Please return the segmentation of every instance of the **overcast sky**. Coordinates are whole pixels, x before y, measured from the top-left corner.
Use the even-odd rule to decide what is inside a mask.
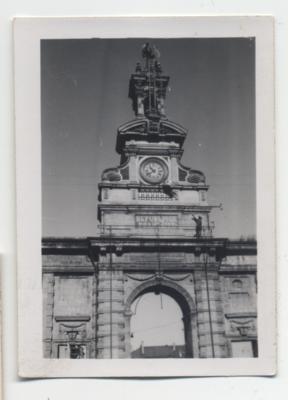
[[[119,165],[119,156],[115,150],[117,127],[134,118],[128,91],[129,76],[135,69],[136,62],[141,60],[141,48],[146,39],[83,39],[77,40],[42,40],[41,51],[42,145],[43,236],[92,236],[96,234],[98,185],[103,169]],[[215,236],[236,238],[242,236],[255,235],[255,168],[254,39],[220,39],[149,39],[159,48],[161,55],[160,60],[165,74],[169,75],[171,91],[167,95],[166,108],[168,118],[180,124],[189,130],[184,147],[183,164],[203,171],[210,186],[209,199],[212,204],[223,203],[223,212],[215,208],[210,219],[216,223]]]

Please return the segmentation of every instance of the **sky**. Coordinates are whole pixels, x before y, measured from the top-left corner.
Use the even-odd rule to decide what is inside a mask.
[[[98,185],[103,169],[119,165],[120,157],[115,151],[117,128],[122,124],[134,118],[131,101],[128,97],[129,76],[135,71],[136,62],[141,60],[141,47],[148,39],[130,39],[44,40],[41,44],[42,156],[42,194],[43,236],[63,236],[78,237],[95,236],[97,232],[97,215]],[[254,40],[247,38],[222,39],[155,39],[149,41],[157,46],[161,54],[160,60],[164,73],[170,76],[169,90],[167,94],[166,105],[167,118],[188,129],[182,161],[184,165],[203,171],[209,186],[208,201],[216,205],[222,203],[224,210],[214,208],[210,219],[215,222],[214,236],[233,238],[254,236],[256,230],[255,211],[256,207],[255,190],[255,123]],[[184,344],[182,313],[174,299],[162,293],[162,308],[159,296],[149,292],[132,305],[137,308],[131,320],[132,342],[133,349],[138,348],[142,341],[147,345]]]
[[[43,236],[62,236],[81,237],[96,235],[98,185],[103,169],[119,165],[120,156],[115,151],[117,128],[122,124],[134,118],[131,101],[128,97],[129,78],[135,69],[136,62],[141,60],[141,47],[148,39],[104,39],[42,40],[41,47],[42,198]],[[215,222],[214,236],[234,238],[255,236],[256,227],[255,148],[255,85],[254,40],[249,38],[221,38],[197,39],[149,39],[161,52],[160,60],[164,73],[171,77],[166,102],[166,111],[168,119],[178,123],[188,129],[182,161],[184,165],[203,171],[209,186],[208,201],[216,205],[222,203],[223,210],[214,208],[210,219]]]
[[[134,302],[132,307],[131,328],[131,332],[132,336],[131,341],[132,350],[138,349],[142,343],[144,346],[171,345],[175,344],[180,345],[184,345],[184,325],[182,320],[183,316],[182,312],[176,301],[169,296],[164,294],[155,295],[153,292],[140,297]]]

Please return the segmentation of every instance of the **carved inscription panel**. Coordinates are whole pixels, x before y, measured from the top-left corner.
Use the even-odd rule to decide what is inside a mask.
[[[150,227],[156,226],[155,227],[159,226],[161,227],[178,226],[178,216],[176,215],[159,215],[141,214],[137,214],[139,215],[135,215],[135,225],[137,226]]]

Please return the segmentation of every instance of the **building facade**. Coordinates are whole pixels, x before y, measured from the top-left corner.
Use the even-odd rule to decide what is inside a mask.
[[[120,157],[120,165],[104,170],[99,187],[98,210],[99,226],[94,237],[82,238],[43,238],[43,330],[44,358],[122,358],[141,357],[142,351],[132,353],[130,322],[132,315],[132,305],[137,298],[150,292],[167,294],[175,300],[182,309],[185,345],[180,357],[197,358],[234,357],[257,357],[257,318],[256,241],[233,241],[226,238],[214,237],[210,216],[213,206],[209,204],[207,194],[209,189],[204,175],[201,171],[182,165],[181,161],[187,130],[167,118],[165,111],[165,100],[169,79],[163,72],[156,49],[147,43],[142,48],[143,64],[138,63],[130,79],[129,93],[136,118],[118,128],[116,149]],[[157,358],[157,350],[150,349],[148,353]],[[174,352],[169,350],[169,357],[173,357]]]

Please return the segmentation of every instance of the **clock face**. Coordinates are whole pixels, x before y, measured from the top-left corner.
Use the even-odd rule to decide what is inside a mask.
[[[143,161],[140,167],[140,172],[141,176],[146,182],[150,183],[154,183],[154,184],[162,182],[166,179],[168,174],[168,170],[167,166],[162,160],[155,158],[150,158]]]

